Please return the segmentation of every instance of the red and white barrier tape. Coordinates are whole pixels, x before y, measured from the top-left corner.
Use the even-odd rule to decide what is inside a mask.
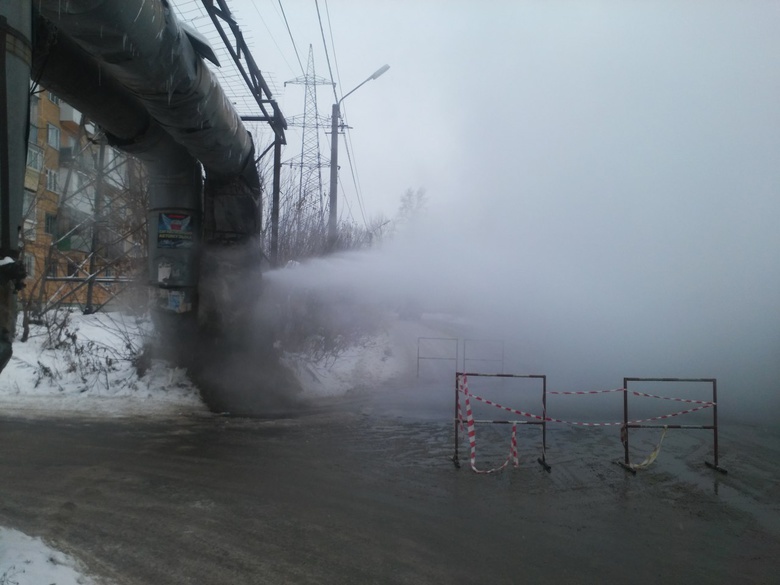
[[[466,375],[464,375],[459,383],[459,391],[464,394],[464,398],[466,413],[467,426],[470,448],[470,464],[473,471],[479,474],[491,474],[503,470],[512,461],[514,467],[519,467],[517,451],[516,430],[516,423],[512,427],[510,453],[506,460],[501,466],[487,470],[479,470],[476,466],[476,438],[474,420],[469,397],[470,397]],[[462,420],[459,414],[459,420]]]
[[[614,426],[624,424],[621,422],[585,422],[569,421],[561,419],[557,419],[548,417],[546,420],[548,422],[553,422],[567,424],[577,426]]]
[[[470,394],[470,396],[477,400],[486,404],[494,406],[498,408],[520,416],[522,416],[539,420],[545,420],[544,417],[507,407],[494,402],[474,394]]]
[[[469,397],[470,396],[479,401],[517,415],[547,422],[553,422],[578,426],[614,426],[623,425],[623,422],[584,422],[570,421],[548,417],[546,418],[541,416],[504,406],[469,392],[465,375],[460,377],[459,386],[459,392],[463,392],[466,396],[467,410],[467,418],[471,411]],[[695,412],[716,405],[712,402],[698,401],[694,401],[683,399],[669,399],[673,400],[701,404],[703,406],[665,415],[628,421],[628,424],[634,424],[661,420]],[[458,401],[458,417],[462,425],[462,418],[460,415],[460,405]],[[595,391],[593,393],[622,391],[623,389],[618,390],[600,391]],[[645,395],[650,397],[663,398],[659,396],[649,395]],[[634,394],[641,395],[646,394],[634,392]],[[516,432],[513,425],[513,435]],[[471,423],[473,426],[473,416]]]
[[[653,421],[661,420],[671,418],[682,415],[691,413],[708,408],[712,407],[715,403],[709,403],[699,407],[677,412],[675,413],[664,415],[643,419],[634,420],[627,423],[632,424]]]
[[[560,395],[575,395],[596,394],[609,393],[620,392],[624,392],[626,388],[619,388],[615,389],[604,390],[586,391],[547,391],[547,394]]]
[[[717,403],[710,401],[705,401],[685,399],[679,398],[660,396],[650,394],[636,391],[631,392],[636,396],[649,397],[654,398],[674,401],[697,404],[701,404],[709,406],[715,406]]]
[[[619,425],[624,424],[621,422],[613,423],[609,422],[603,423],[595,423],[575,422],[547,417],[547,418],[534,414],[504,406],[474,394],[469,395],[476,400],[520,416],[548,422],[556,422],[574,425],[587,426],[604,426]]]
[[[691,413],[711,407],[713,404],[705,404],[705,405],[695,408],[669,414],[641,419],[632,420],[628,421],[628,424],[635,424],[660,420],[671,418],[682,415]],[[578,426],[612,426],[623,425],[623,422],[600,422],[594,423],[570,421],[548,417],[546,421],[573,425]]]

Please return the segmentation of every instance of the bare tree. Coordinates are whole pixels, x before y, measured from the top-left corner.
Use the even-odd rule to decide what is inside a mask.
[[[132,283],[145,265],[146,232],[147,183],[141,164],[106,145],[103,135],[82,118],[77,135],[68,137],[55,155],[47,146],[44,152],[46,173],[40,173],[36,191],[26,190],[24,228],[22,235],[23,258],[30,274],[25,291],[20,296],[23,319],[23,341],[27,340],[31,320],[40,319],[48,310],[65,305],[78,305],[86,312],[94,312],[115,298]]]

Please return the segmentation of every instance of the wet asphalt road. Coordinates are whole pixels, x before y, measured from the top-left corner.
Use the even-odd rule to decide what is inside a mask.
[[[271,421],[209,417],[184,417],[167,420],[36,420],[0,419],[0,524],[37,536],[81,560],[95,577],[119,584],[182,584],[599,583],[780,583],[778,451],[761,438],[767,430],[724,429],[722,464],[731,468],[729,476],[718,476],[701,465],[709,445],[704,438],[668,439],[669,446],[654,468],[634,478],[610,462],[621,453],[614,436],[571,429],[551,432],[548,458],[554,466],[550,475],[536,465],[532,441],[521,440],[522,468],[493,476],[479,476],[451,465],[452,429],[448,421],[380,415],[371,409],[350,407]]]

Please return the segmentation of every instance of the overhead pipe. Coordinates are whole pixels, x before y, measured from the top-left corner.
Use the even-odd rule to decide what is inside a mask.
[[[247,244],[261,229],[261,184],[254,160],[254,146],[250,135],[223,90],[195,50],[188,36],[179,24],[168,2],[161,0],[35,0],[41,15],[55,24],[61,32],[69,36],[100,63],[101,68],[134,94],[153,118],[179,143],[183,145],[206,169],[204,236],[205,242],[220,244]]]
[[[178,142],[186,147],[208,170],[227,176],[241,175],[250,165],[251,138],[232,105],[180,26],[168,2],[164,0],[36,0],[35,5],[43,17],[49,20],[101,63],[102,67],[139,99],[148,111]]]

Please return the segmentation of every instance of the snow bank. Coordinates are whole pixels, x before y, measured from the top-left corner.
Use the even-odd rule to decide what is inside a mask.
[[[287,353],[284,358],[285,364],[294,371],[306,395],[313,397],[337,396],[356,391],[380,390],[383,385],[392,381],[409,381],[414,378],[417,365],[418,339],[422,337],[438,337],[442,335],[442,323],[451,322],[442,316],[430,319],[426,315],[424,319],[413,321],[400,320],[396,317],[389,320],[387,330],[335,355],[315,360],[308,355]]]
[[[138,375],[135,363],[151,327],[150,321],[119,313],[99,313],[85,316],[75,312],[67,314],[64,326],[59,318],[57,326],[33,325],[28,342],[14,341],[14,355],[0,377],[0,412],[8,414],[73,414],[111,416],[125,416],[143,414],[169,415],[184,412],[206,412],[197,390],[187,378],[183,369],[170,367],[167,363],[153,360],[142,376]]]
[[[403,373],[408,365],[399,358],[399,353],[389,333],[384,333],[345,350],[334,356],[330,356],[315,360],[303,354],[285,354],[284,363],[293,370],[300,383],[305,395],[315,397],[340,395],[353,390],[377,386]]]
[[[0,527],[0,584],[17,585],[39,585],[43,584],[70,585],[94,585],[95,581],[83,574],[84,570],[75,559],[49,547],[39,538],[33,538],[15,530]]]

